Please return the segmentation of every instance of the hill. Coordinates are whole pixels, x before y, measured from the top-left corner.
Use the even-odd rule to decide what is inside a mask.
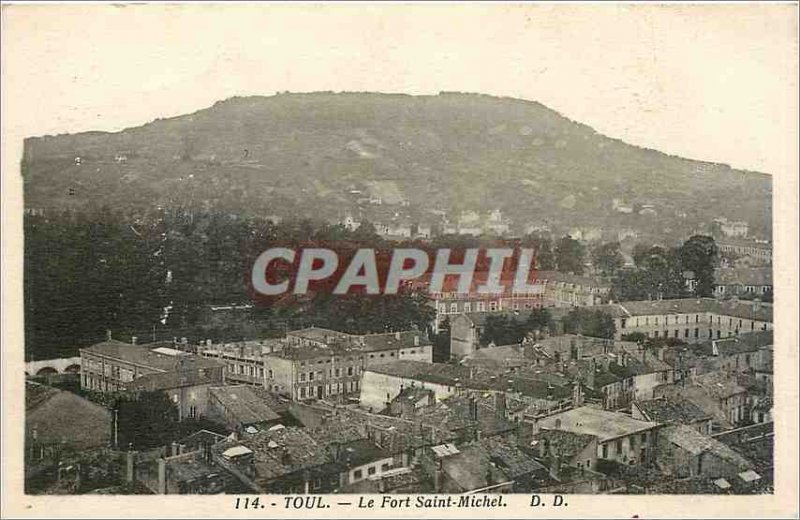
[[[26,208],[57,210],[105,205],[141,213],[159,207],[214,209],[247,214],[311,217],[334,220],[368,206],[364,196],[371,186],[390,186],[394,199],[401,198],[417,220],[433,220],[437,210],[456,216],[459,211],[501,209],[518,227],[545,222],[574,226],[589,225],[686,234],[717,217],[749,221],[753,233],[768,237],[771,230],[771,176],[733,169],[726,165],[689,160],[634,146],[604,136],[536,102],[463,93],[443,93],[433,96],[323,92],[318,93],[232,98],[192,114],[166,119],[114,133],[93,132],[26,139],[23,166]],[[643,204],[654,204],[658,216],[643,218],[635,212]],[[613,199],[635,208],[632,215],[613,210]]]

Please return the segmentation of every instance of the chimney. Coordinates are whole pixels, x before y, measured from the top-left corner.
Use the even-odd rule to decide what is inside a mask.
[[[414,346],[419,346],[420,344],[420,339],[418,335],[415,335],[414,338]]]
[[[176,442],[172,442],[171,445],[171,456],[173,457],[179,454],[178,449],[178,443]]]
[[[135,457],[136,453],[133,451],[128,451],[126,454],[126,482],[133,482],[135,479]]]
[[[504,419],[506,416],[506,394],[502,392],[495,393],[495,407],[498,417]]]
[[[106,333],[106,337],[107,341],[111,341],[112,339],[112,331],[109,329],[107,329]]]
[[[159,458],[157,462],[158,462],[158,486],[157,488],[158,494],[167,494],[166,471],[166,462],[164,458]]]
[[[560,481],[560,469],[561,463],[560,456],[558,452],[555,447],[551,447],[550,462],[550,476],[554,479]]]
[[[131,344],[136,345],[138,341],[138,337],[136,336],[132,336],[131,339]]]
[[[583,399],[582,386],[580,381],[575,381],[573,388],[573,407],[577,408],[583,405]]]

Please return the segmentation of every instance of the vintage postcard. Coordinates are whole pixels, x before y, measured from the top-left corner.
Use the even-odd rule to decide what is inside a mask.
[[[798,518],[798,323],[798,10],[790,3],[9,3],[2,6],[2,518],[696,518]]]

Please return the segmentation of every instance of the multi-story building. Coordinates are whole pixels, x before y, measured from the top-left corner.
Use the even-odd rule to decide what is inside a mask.
[[[772,305],[758,301],[748,302],[736,300],[720,301],[710,298],[684,299],[623,302],[601,306],[601,310],[609,313],[613,317],[616,328],[615,338],[620,340],[623,336],[633,333],[642,333],[651,338],[674,338],[689,342],[696,342],[733,336],[746,332],[762,330],[773,330],[773,316]]]
[[[715,268],[714,277],[714,297],[721,298],[739,296],[762,297],[773,291],[772,267],[755,267],[751,268],[739,267]]]
[[[205,358],[215,359],[226,366],[226,380],[230,382],[248,384],[258,386],[263,386],[265,377],[263,355],[284,349],[285,343],[280,340],[267,339],[258,341],[248,341],[220,344],[215,345],[209,341],[205,344],[198,346],[197,350],[199,355]]]
[[[227,380],[264,387],[272,392],[286,395],[296,400],[317,399],[329,399],[344,401],[357,395],[360,390],[360,377],[364,368],[397,360],[409,360],[431,363],[433,359],[432,344],[423,333],[416,331],[403,331],[377,334],[353,335],[323,328],[312,327],[289,332],[282,340],[253,341],[218,345],[202,345],[198,350],[201,357],[217,359],[227,366]]]
[[[436,323],[437,327],[446,319],[462,313],[481,312],[498,312],[521,311],[542,308],[582,307],[599,305],[608,300],[611,285],[598,277],[580,276],[554,271],[535,271],[528,282],[532,289],[524,292],[514,290],[514,279],[509,277],[502,277],[500,281],[503,290],[496,293],[479,293],[478,288],[482,283],[474,280],[469,292],[462,293],[457,290],[458,279],[445,279],[441,292],[429,293],[436,312]]]
[[[733,255],[739,257],[750,257],[766,264],[771,264],[772,260],[772,246],[769,242],[737,238],[727,238],[717,242],[717,246],[721,254],[728,255]]]
[[[179,417],[200,417],[206,414],[208,388],[224,383],[224,364],[165,346],[130,344],[113,340],[108,340],[80,350],[81,364],[81,389],[104,392],[129,391],[164,391],[179,408]]]
[[[535,434],[542,430],[560,430],[580,434],[597,436],[597,458],[614,461],[627,465],[646,463],[651,462],[654,458],[659,426],[658,423],[634,419],[624,414],[584,406],[541,418],[534,424]]]

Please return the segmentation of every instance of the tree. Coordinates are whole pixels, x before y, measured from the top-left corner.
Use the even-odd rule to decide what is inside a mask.
[[[680,249],[680,259],[683,269],[692,271],[697,281],[695,289],[695,295],[699,297],[710,297],[713,295],[714,283],[714,269],[718,266],[719,256],[719,252],[714,240],[711,236],[696,235],[684,242]]]
[[[558,271],[566,273],[572,273],[580,275],[584,273],[584,266],[585,248],[580,242],[568,236],[565,236],[558,241],[556,248],[556,259]]]
[[[598,246],[592,250],[592,261],[594,266],[603,274],[607,276],[611,276],[624,265],[624,259],[620,251],[620,245],[618,241],[604,244]]]
[[[609,339],[613,339],[616,329],[613,319],[608,313],[598,310],[591,310],[587,308],[575,308],[568,313],[563,319],[564,329],[566,333],[573,334],[580,334],[595,337]]]
[[[430,334],[433,345],[433,362],[445,362],[450,359],[450,347],[451,329],[449,319],[446,317],[440,325],[440,331],[437,333],[432,333]]]
[[[147,449],[166,445],[175,439],[178,428],[178,410],[165,393],[158,391],[142,392],[132,396],[119,396],[115,406],[117,417],[117,430],[119,438],[119,446],[133,445],[134,449]]]
[[[681,298],[685,296],[685,287],[680,259],[676,249],[668,250],[658,246],[653,246],[646,251],[642,250],[638,251],[637,268],[633,271],[619,271],[612,282],[612,299],[627,301],[648,300],[664,298],[668,299]]]
[[[556,267],[556,259],[553,250],[552,242],[549,237],[538,234],[530,234],[521,241],[524,247],[533,249],[535,261],[535,268],[539,270],[546,271],[554,270]]]

